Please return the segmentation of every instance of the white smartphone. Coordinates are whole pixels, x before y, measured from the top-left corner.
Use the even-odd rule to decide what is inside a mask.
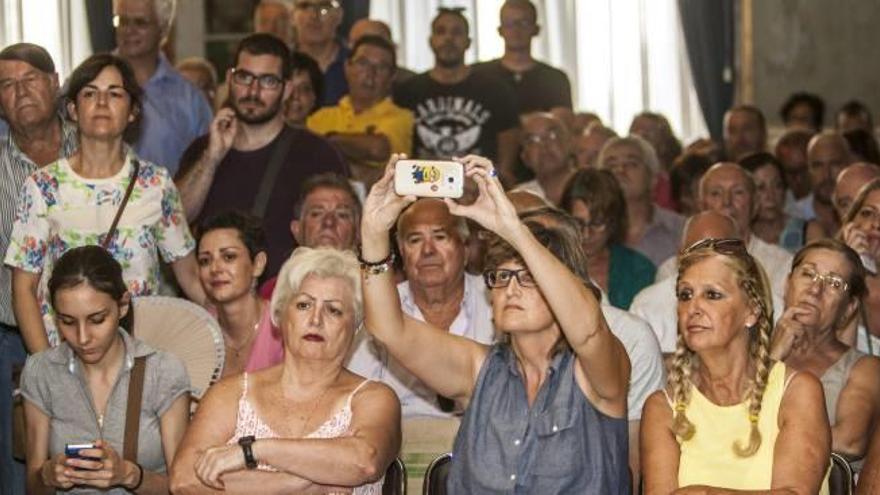
[[[395,166],[395,192],[400,196],[411,195],[422,197],[449,198],[461,198],[464,192],[464,170],[462,164],[454,161],[430,160],[413,160],[408,159],[398,161]]]

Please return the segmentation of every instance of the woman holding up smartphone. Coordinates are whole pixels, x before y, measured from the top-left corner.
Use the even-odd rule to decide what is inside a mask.
[[[151,348],[125,331],[130,299],[120,266],[106,250],[96,245],[71,249],[59,259],[48,283],[49,297],[54,309],[57,327],[65,341],[60,345],[30,356],[21,377],[27,428],[27,492],[33,495],[68,490],[72,493],[168,493],[167,472],[188,422],[190,380],[182,362],[174,356]],[[146,357],[139,424],[136,462],[122,459],[129,385],[134,365],[138,357]],[[76,457],[65,455],[68,444],[93,444],[93,448],[81,449]]]
[[[366,329],[387,348],[391,355],[435,392],[467,406],[455,443],[447,487],[450,493],[629,493],[626,405],[630,366],[624,347],[610,331],[601,310],[597,293],[587,278],[579,242],[564,232],[522,222],[503,190],[490,161],[472,155],[459,160],[465,166],[465,174],[477,183],[479,194],[475,202],[468,206],[446,199],[451,214],[470,218],[498,236],[488,248],[484,278],[489,289],[494,323],[499,335],[498,343],[489,347],[403,315],[390,268],[393,262],[389,233],[399,215],[416,197],[397,195],[393,189],[394,171],[399,155],[393,155],[384,176],[373,186],[363,208],[361,257]]]
[[[864,328],[859,327],[855,343],[859,350],[874,355],[880,355],[880,276],[878,276],[878,264],[880,264],[880,179],[875,179],[863,185],[843,219],[842,226],[838,237],[859,254],[866,272],[867,295],[862,299],[862,324]],[[849,344],[853,344],[852,333],[840,336]]]

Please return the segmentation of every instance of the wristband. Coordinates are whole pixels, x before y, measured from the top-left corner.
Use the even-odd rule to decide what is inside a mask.
[[[138,468],[139,474],[137,483],[131,488],[128,490],[135,493],[141,486],[143,482],[144,478],[144,470],[142,466],[138,463],[135,462],[134,465]]]
[[[255,441],[255,437],[252,435],[243,437],[238,440],[239,445],[241,446],[245,462],[247,469],[254,469],[257,467],[257,463],[254,457],[253,453],[252,446]]]

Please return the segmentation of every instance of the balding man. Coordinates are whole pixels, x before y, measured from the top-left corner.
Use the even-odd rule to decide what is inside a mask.
[[[545,199],[552,204],[558,205],[565,187],[574,172],[574,160],[571,139],[567,127],[553,114],[545,112],[539,112],[526,115],[523,119],[522,140],[520,156],[523,162],[535,175],[535,179],[519,185],[516,189],[530,192]]]
[[[349,48],[353,48],[356,42],[362,37],[366,35],[372,35],[381,37],[393,44],[392,32],[388,24],[379,20],[363,18],[355,21],[350,30],[348,40]],[[393,84],[397,85],[416,75],[416,72],[404,67],[398,65],[397,70],[394,77]]]
[[[274,35],[283,41],[290,47],[293,47],[293,32],[291,22],[291,6],[285,0],[261,0],[254,10],[253,24],[255,33],[266,33]]]
[[[788,252],[778,246],[767,243],[752,233],[751,223],[756,213],[756,188],[751,175],[738,164],[730,162],[723,162],[712,166],[700,180],[698,203],[701,211],[715,211],[731,217],[737,224],[740,237],[746,244],[748,252],[761,264],[768,276],[775,296],[782,296],[792,257]],[[669,258],[658,270],[657,281],[677,272],[677,258]]]
[[[632,313],[648,322],[657,337],[662,353],[667,354],[675,352],[677,337],[677,315],[676,288],[677,276],[673,274],[644,289],[636,295],[629,309]],[[723,212],[712,210],[706,210],[692,216],[687,221],[681,244],[682,251],[695,243],[708,238],[742,238],[736,220]],[[781,297],[773,294],[774,307],[781,307]],[[789,262],[784,268],[786,272],[790,266]],[[674,270],[677,274],[677,265]]]
[[[811,189],[811,194],[797,202],[794,209],[794,215],[807,220],[815,219],[827,235],[834,235],[839,229],[840,225],[832,204],[832,197],[836,179],[842,170],[850,164],[852,160],[849,146],[842,134],[834,131],[827,131],[816,135],[810,140],[807,150],[807,159]]]
[[[464,219],[452,216],[443,202],[435,199],[421,199],[408,208],[397,220],[397,242],[407,280],[398,285],[402,311],[409,316],[450,332],[486,344],[490,343],[495,339],[490,307],[482,278],[465,272],[467,229]],[[444,399],[440,398],[406,370],[365,332],[360,332],[347,368],[366,377],[381,380],[393,388],[400,399],[403,416],[451,417],[451,409]]]
[[[850,165],[845,168],[838,174],[832,197],[832,202],[839,219],[843,218],[859,191],[863,185],[880,176],[880,168],[876,164],[864,162],[858,162]]]
[[[208,132],[212,117],[211,107],[203,94],[172,67],[168,60],[161,52],[161,45],[169,34],[174,16],[175,0],[113,0],[114,21],[118,55],[130,64],[139,83],[144,90],[139,136],[133,147],[140,158],[166,167],[172,176],[176,174],[183,153],[192,141]]]
[[[724,152],[728,160],[738,160],[747,155],[765,150],[767,136],[766,121],[761,111],[756,107],[749,105],[741,105],[732,108],[725,113],[723,124]]]
[[[605,143],[611,139],[617,137],[617,133],[612,129],[603,125],[600,121],[595,121],[588,124],[580,134],[573,138],[573,143],[577,169],[583,169],[594,168],[598,166],[598,157],[601,150]]]

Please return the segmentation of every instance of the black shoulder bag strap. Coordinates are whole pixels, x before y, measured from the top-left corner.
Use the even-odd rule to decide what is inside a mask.
[[[119,221],[135,186],[139,172],[140,164],[137,159],[132,159],[132,165],[133,169],[130,181],[123,198],[109,229],[101,243],[101,247],[107,249],[116,232]]]
[[[255,197],[251,212],[256,218],[263,218],[279,172],[284,162],[290,147],[293,135],[292,129],[285,125],[276,143],[260,185],[257,195]]]

